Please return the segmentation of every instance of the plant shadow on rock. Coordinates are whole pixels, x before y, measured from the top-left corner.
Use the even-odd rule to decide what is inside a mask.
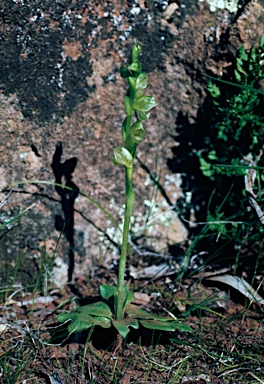
[[[170,170],[174,173],[180,173],[182,176],[182,186],[183,197],[177,201],[178,212],[180,216],[184,221],[189,231],[189,239],[195,239],[200,233],[205,224],[197,225],[192,225],[189,218],[194,215],[196,223],[204,223],[210,221],[242,221],[250,224],[238,231],[239,235],[233,236],[234,227],[230,224],[225,224],[225,233],[222,235],[220,226],[212,226],[206,233],[206,235],[201,237],[196,247],[197,252],[205,251],[210,255],[207,261],[218,267],[224,267],[233,265],[236,258],[235,246],[241,245],[248,234],[253,235],[254,230],[257,231],[258,218],[254,217],[247,212],[247,200],[243,194],[245,188],[243,176],[232,175],[232,178],[225,175],[218,175],[214,181],[204,175],[201,170],[198,154],[206,150],[210,142],[215,141],[215,132],[212,128],[213,115],[214,111],[211,98],[207,97],[197,113],[196,121],[192,124],[189,120],[188,115],[184,115],[180,110],[176,120],[176,135],[174,138],[177,144],[172,149],[173,157],[167,160],[167,164]],[[180,254],[177,245],[171,247],[170,251],[175,255]],[[187,204],[186,192],[191,192],[192,196],[191,202]],[[255,252],[255,259],[257,258],[259,250]],[[256,267],[253,260],[252,260],[252,268]],[[222,142],[225,146],[230,144]]]
[[[61,204],[64,215],[64,219],[58,215],[55,216],[55,226],[57,230],[61,232],[63,231],[67,240],[69,243],[69,259],[68,278],[68,282],[71,282],[73,274],[74,266],[74,204],[75,200],[78,196],[79,191],[79,187],[72,181],[72,174],[74,171],[77,164],[77,158],[75,157],[68,159],[63,163],[61,162],[61,158],[63,151],[62,147],[62,143],[59,142],[56,147],[51,166],[55,177],[55,184],[62,184],[65,178],[65,188],[58,185],[55,186],[57,192],[61,198]]]

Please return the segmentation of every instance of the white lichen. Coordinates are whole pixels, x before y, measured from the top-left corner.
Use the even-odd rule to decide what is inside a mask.
[[[167,228],[178,219],[178,215],[174,210],[175,206],[170,206],[165,199],[157,201],[153,198],[150,200],[144,200],[144,206],[145,208],[143,213],[137,211],[136,216],[131,216],[131,232],[133,236],[137,237],[147,232],[151,237],[157,235],[161,227]],[[104,234],[100,234],[100,239],[103,245],[102,247],[105,253],[108,250],[116,251],[115,246],[112,244],[115,243],[120,246],[122,242],[122,232],[115,227],[108,219],[106,225],[107,228],[105,232],[109,239],[106,238]],[[125,206],[119,207],[115,204],[114,200],[111,200],[109,207],[112,211],[113,208],[122,219],[119,224],[121,229],[123,227]]]
[[[141,8],[136,6],[133,6],[131,10],[130,9],[130,13],[134,16],[136,16],[140,14],[141,10]]]
[[[240,0],[206,0],[210,7],[210,11],[213,12],[214,12],[218,9],[222,9],[223,10],[225,9],[231,13],[236,13],[239,7],[238,5],[239,1]],[[198,1],[202,2],[205,0],[200,0]]]

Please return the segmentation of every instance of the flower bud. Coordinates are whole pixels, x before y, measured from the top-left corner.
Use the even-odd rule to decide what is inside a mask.
[[[143,141],[145,137],[145,131],[142,122],[139,120],[138,119],[130,128],[131,138],[134,143],[137,144]]]
[[[131,61],[134,62],[138,59],[141,49],[140,45],[141,44],[137,43],[133,46],[131,56]]]
[[[147,112],[157,105],[155,98],[150,96],[142,96],[135,100],[134,103],[133,108],[136,110],[140,111]]]
[[[112,162],[113,160],[114,164],[124,166],[127,168],[132,168],[133,164],[133,158],[131,154],[126,148],[119,146],[114,149],[114,155],[112,159]]]
[[[129,69],[135,72],[140,72],[142,71],[142,67],[141,63],[137,60],[133,62],[128,66],[128,70]]]
[[[136,89],[145,89],[147,86],[147,75],[145,73],[141,73],[136,79]]]

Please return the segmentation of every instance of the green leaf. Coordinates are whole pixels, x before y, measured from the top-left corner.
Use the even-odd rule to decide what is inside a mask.
[[[234,70],[234,73],[237,81],[240,82],[242,81],[242,77],[241,76],[237,70]]]
[[[259,44],[260,48],[264,47],[264,35],[261,35],[259,42]]]
[[[127,96],[125,96],[124,101],[124,105],[125,111],[127,116],[129,116],[133,114],[133,108],[132,103],[129,97]]]
[[[182,323],[178,322],[178,324],[174,324],[175,326],[175,330],[180,330],[178,331],[193,333],[194,331],[189,325]]]
[[[115,320],[113,321],[113,325],[117,330],[122,337],[125,338],[129,332],[129,327],[133,327],[134,329],[138,329],[139,327],[138,321],[135,319],[128,317],[127,318],[120,320]]]
[[[250,56],[253,61],[256,61],[257,57],[256,49],[254,46],[251,51]]]
[[[79,319],[75,319],[75,321],[72,321],[68,327],[68,332],[70,333],[79,332],[91,328],[89,327],[100,326],[103,328],[110,328],[112,323],[108,318],[100,317],[91,317],[90,322],[87,318],[86,321],[80,321]]]
[[[139,320],[142,325],[146,328],[151,329],[165,331],[174,331],[177,329],[184,332],[193,332],[193,331],[188,325],[179,323],[179,322],[174,320],[168,321],[163,321],[155,319],[156,320]]]
[[[124,305],[130,304],[135,298],[134,292],[129,290],[128,289],[127,286],[126,285],[127,290],[128,290],[127,293],[126,304]]]
[[[208,154],[208,158],[211,160],[217,160],[218,158],[216,154],[216,151],[215,150],[211,150]]]
[[[143,96],[141,97],[140,97],[134,101],[133,108],[136,110],[146,112],[150,111],[151,109],[157,105],[155,98],[151,96]]]
[[[122,124],[122,138],[124,143],[126,142],[127,136],[127,119],[126,117]]]
[[[80,332],[88,329],[95,325],[93,320],[94,320],[91,316],[91,320],[90,322],[87,318],[86,321],[78,321],[78,319],[73,319],[73,321],[68,325],[68,329],[67,327],[69,333]]]
[[[84,313],[84,312],[92,316],[102,316],[106,317],[110,319],[112,318],[112,314],[111,310],[107,304],[103,302],[97,302],[90,304],[76,309],[76,312],[80,312]]]
[[[216,84],[214,84],[210,79],[207,86],[207,88],[212,97],[215,98],[219,97],[221,93],[219,87],[216,86]]]
[[[238,53],[239,57],[243,60],[246,61],[248,60],[248,55],[245,50],[244,46],[243,45],[239,48]]]
[[[89,328],[93,326],[98,325],[104,328],[108,328],[112,326],[111,325],[112,313],[108,305],[102,302],[99,302],[91,304],[79,308],[74,311],[70,313],[62,314],[57,317],[58,321],[62,323],[63,322],[71,320],[69,327],[68,325],[68,330],[70,333],[74,332],[78,332]]]
[[[134,159],[133,158],[131,154],[126,148],[119,146],[114,149],[114,155],[112,159],[112,162],[113,160],[114,164],[124,166],[127,168],[132,168]]]
[[[120,73],[122,78],[127,79],[130,75],[131,77],[131,71],[125,67],[123,65],[120,69]]]
[[[237,70],[244,74],[246,74],[246,73],[243,67],[240,63],[237,63]]]
[[[172,323],[160,322],[162,321],[151,319],[153,320],[139,320],[142,325],[146,328],[155,330],[168,331],[174,331],[175,329]]]
[[[213,169],[212,168],[211,164],[207,162],[206,161],[205,159],[198,155],[199,157],[200,164],[200,168],[202,172],[204,175],[213,179],[214,173],[215,173]]]
[[[228,141],[228,136],[226,134],[225,135],[223,131],[219,131],[217,137],[219,139],[224,141]]]
[[[132,290],[131,292],[126,284],[124,287],[124,296],[123,309],[125,309],[127,305],[129,305],[134,299],[135,298],[134,293]],[[117,295],[116,298],[117,300]],[[116,302],[115,305],[116,307]]]
[[[117,287],[115,286],[104,285],[100,285],[99,288],[101,297],[106,300],[107,300],[111,297],[116,295],[117,291]]]

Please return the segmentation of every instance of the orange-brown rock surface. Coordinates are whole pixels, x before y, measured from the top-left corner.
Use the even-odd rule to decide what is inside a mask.
[[[171,149],[175,145],[176,121],[180,112],[191,121],[195,121],[198,109],[203,104],[207,80],[203,74],[220,76],[233,61],[236,49],[243,43],[249,46],[257,42],[264,29],[263,25],[264,5],[259,1],[247,2],[233,15],[226,10],[211,12],[207,3],[186,0],[172,1],[84,1],[2,0],[0,12],[0,180],[1,199],[5,196],[7,186],[23,181],[29,182],[20,186],[15,185],[8,202],[2,209],[0,221],[5,221],[32,204],[30,210],[16,222],[1,241],[0,268],[2,281],[7,275],[6,262],[15,263],[17,257],[25,258],[24,271],[20,271],[19,279],[31,278],[38,273],[46,253],[51,255],[55,248],[60,271],[68,263],[69,239],[64,236],[58,241],[65,217],[62,211],[61,197],[53,185],[30,183],[34,180],[56,181],[51,166],[57,143],[61,142],[63,151],[61,163],[76,156],[78,162],[71,173],[72,181],[79,190],[97,201],[118,219],[124,200],[123,169],[115,166],[111,161],[113,147],[121,144],[121,125],[124,118],[123,103],[126,85],[119,75],[119,67],[126,63],[128,53],[135,39],[141,42],[143,51],[142,64],[149,77],[148,93],[157,99],[158,104],[146,125],[147,135],[145,140],[138,148],[135,175],[136,196],[135,221],[139,232],[153,197],[153,183],[149,182],[148,169],[159,177],[171,204],[175,204],[181,193],[180,175],[172,173],[167,166],[167,159],[172,157]],[[107,230],[118,242],[118,236],[114,237],[111,223],[102,211],[80,194],[74,201],[74,221],[75,275],[87,272],[100,263],[110,263],[113,257],[103,234]],[[186,239],[187,231],[176,214],[168,220],[169,225],[165,228],[160,221],[153,229],[152,250],[158,252],[166,252],[166,246]],[[162,216],[170,207],[159,192],[156,198],[155,214]],[[57,278],[62,282],[67,280],[65,269],[63,276]],[[147,233],[151,240],[151,228]]]

